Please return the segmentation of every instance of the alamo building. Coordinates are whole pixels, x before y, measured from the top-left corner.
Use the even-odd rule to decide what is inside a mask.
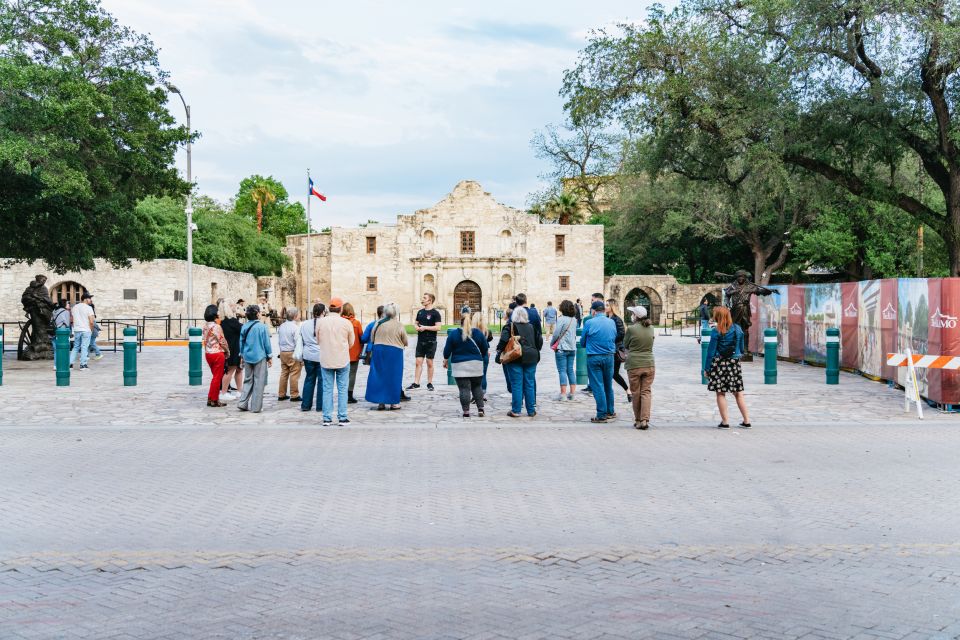
[[[326,302],[334,295],[351,302],[362,320],[372,318],[377,306],[391,301],[401,306],[401,320],[411,324],[423,293],[433,293],[445,324],[456,323],[464,303],[494,322],[497,311],[505,311],[513,295],[523,291],[541,309],[551,300],[556,307],[563,298],[588,300],[592,292],[602,292],[622,305],[639,304],[647,307],[656,323],[664,312],[692,310],[704,295],[719,296],[720,285],[679,285],[672,275],[604,275],[604,238],[602,225],[541,223],[534,215],[499,203],[475,181],[463,181],[434,206],[397,217],[393,224],[375,223],[359,227],[332,226],[328,231],[288,236],[286,250],[292,265],[281,276],[264,277],[194,265],[193,315],[200,316],[205,306],[218,300],[254,302],[266,298],[273,310],[294,305],[303,311],[316,302]],[[118,269],[99,259],[94,270],[57,275],[38,265],[16,264],[0,269],[0,304],[5,310],[1,321],[22,320],[20,295],[37,273],[47,274],[51,298],[78,301],[83,290],[93,292],[100,317],[117,319],[186,317],[186,262],[179,260],[156,260]]]

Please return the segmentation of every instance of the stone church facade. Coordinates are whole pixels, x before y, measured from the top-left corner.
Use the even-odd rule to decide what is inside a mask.
[[[325,302],[335,295],[351,301],[364,318],[372,317],[377,305],[392,301],[400,305],[403,321],[411,323],[424,292],[433,294],[447,324],[459,320],[459,308],[465,303],[492,319],[497,311],[506,309],[514,293],[526,292],[531,302],[542,308],[548,300],[557,305],[562,298],[588,298],[592,291],[603,291],[603,226],[543,224],[526,212],[499,203],[475,181],[462,181],[435,206],[397,217],[396,224],[374,224],[361,228],[332,227],[329,232],[310,236],[311,300]],[[282,277],[261,284],[272,291],[273,305],[307,307],[306,281],[307,235],[289,236],[287,248],[294,268]]]

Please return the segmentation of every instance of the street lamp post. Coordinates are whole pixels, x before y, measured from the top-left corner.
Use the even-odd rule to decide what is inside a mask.
[[[186,216],[187,236],[187,288],[186,292],[188,321],[193,318],[193,241],[192,237],[194,226],[192,218],[193,211],[192,202],[192,177],[191,108],[186,102],[181,92],[175,85],[167,83],[166,87],[170,93],[174,93],[180,97],[186,112],[186,122],[188,130],[187,151],[187,180],[190,186],[187,196],[185,212]]]

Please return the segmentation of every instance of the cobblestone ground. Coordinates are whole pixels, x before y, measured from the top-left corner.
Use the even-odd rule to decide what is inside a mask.
[[[780,385],[763,387],[761,364],[745,365],[754,430],[717,431],[710,399],[697,382],[696,343],[669,337],[659,341],[654,428],[634,431],[626,419],[601,427],[589,426],[590,400],[557,404],[545,398],[555,385],[552,362],[540,367],[541,413],[534,419],[509,420],[500,375],[491,375],[492,417],[461,419],[451,388],[420,392],[398,412],[375,412],[354,404],[351,428],[318,428],[315,416],[270,401],[259,416],[204,408],[202,390],[185,386],[185,349],[146,349],[141,357],[140,387],[122,389],[118,361],[111,353],[66,389],[54,387],[50,367],[6,361],[0,420],[0,638],[953,638],[960,637],[960,468],[956,465],[960,417],[929,412],[923,423],[903,415],[901,393],[845,373],[839,387],[825,387],[822,369],[781,364]]]

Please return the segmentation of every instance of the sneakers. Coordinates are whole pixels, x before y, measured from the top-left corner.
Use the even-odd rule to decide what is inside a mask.
[[[432,383],[428,383],[426,388],[430,391],[434,391],[435,389],[433,384]]]
[[[554,401],[562,401],[566,398],[570,398],[567,394],[557,393],[553,398]]]
[[[407,388],[407,390],[413,390],[421,388],[419,387],[421,386],[417,383],[411,383]]]
[[[85,364],[79,366],[80,370],[88,370],[89,368],[89,366]]]
[[[721,423],[717,425],[717,428],[722,429],[729,429],[730,427],[730,425],[725,423]]]
[[[573,393],[569,393],[566,395],[566,399],[570,401],[573,401],[574,399],[574,395]]]
[[[750,429],[752,427],[751,423],[749,423],[741,422],[738,426],[738,427],[746,429]]]
[[[332,426],[332,420],[323,419],[322,426],[326,427],[328,426]]]
[[[339,426],[344,426],[350,424],[350,420],[348,419],[343,419],[338,421],[339,422]]]
[[[95,360],[100,360],[104,357],[103,356],[102,354],[98,354],[92,357]]]
[[[355,398],[351,396],[349,397],[348,398],[348,404],[357,404],[358,402],[359,401]]]

